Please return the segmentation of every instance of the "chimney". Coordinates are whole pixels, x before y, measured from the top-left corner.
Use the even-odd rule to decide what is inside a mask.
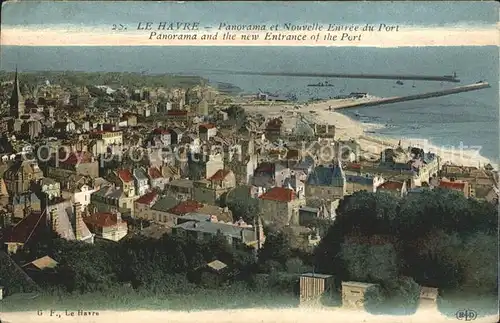
[[[81,208],[81,203],[77,202],[73,204],[73,210],[75,222],[74,231],[75,229],[75,240],[79,240],[84,237],[82,237],[82,226],[83,222]]]
[[[263,231],[262,222],[259,216],[257,216],[256,223],[254,218],[254,231],[256,235],[257,245],[257,249],[263,248],[262,247],[262,246],[264,238]]]
[[[50,215],[51,227],[54,232],[57,232],[58,224],[58,218],[57,209],[55,208],[51,208],[49,212]]]
[[[115,212],[116,216],[117,224],[121,223],[122,220],[121,213],[117,211]],[[141,220],[141,224],[142,226],[142,222]]]

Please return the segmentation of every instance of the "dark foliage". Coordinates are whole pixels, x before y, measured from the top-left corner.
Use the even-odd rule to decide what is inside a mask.
[[[90,86],[96,84],[104,84],[112,86],[117,85],[134,88],[141,87],[182,87],[186,88],[198,85],[206,81],[200,77],[163,74],[123,73],[113,72],[89,72],[67,71],[60,72],[56,71],[38,71],[40,72],[20,73],[20,82],[24,84],[28,84],[32,85],[44,82],[48,79],[54,83],[59,84],[64,87],[77,86]],[[7,81],[12,79],[14,73],[8,73],[0,70],[0,81]]]
[[[58,280],[47,280],[43,288],[48,289],[57,287],[68,292],[87,292],[104,291],[128,282],[136,289],[147,290],[154,293],[163,293],[184,290],[189,284],[186,280],[190,273],[210,262],[217,259],[227,264],[230,269],[242,277],[248,277],[248,271],[255,263],[254,253],[246,246],[230,246],[223,236],[218,235],[207,241],[201,241],[188,237],[173,235],[166,235],[157,240],[140,236],[124,239],[118,243],[108,242],[97,242],[93,245],[80,242],[70,242],[53,235],[48,234],[41,238],[37,244],[18,256],[30,261],[41,256],[48,255],[54,258],[59,264],[57,268]]]
[[[354,279],[386,284],[402,276],[412,277],[418,284],[437,287],[443,290],[467,288],[479,292],[489,292],[497,281],[497,233],[498,220],[496,207],[488,203],[466,198],[458,193],[446,190],[437,189],[425,191],[418,196],[409,196],[399,201],[387,194],[379,193],[358,192],[344,199],[337,210],[337,218],[315,251],[315,266],[322,272],[332,274],[340,280]]]

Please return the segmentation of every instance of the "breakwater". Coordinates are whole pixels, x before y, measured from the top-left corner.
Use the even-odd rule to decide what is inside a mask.
[[[369,79],[381,79],[404,80],[434,81],[459,83],[461,81],[454,75],[445,75],[441,76],[425,75],[405,75],[383,74],[364,74],[320,73],[311,73],[289,72],[253,72],[237,71],[215,70],[211,70],[211,72],[239,75],[248,75],[271,76],[279,76],[302,77],[310,77],[333,78],[346,78]]]
[[[396,103],[414,100],[418,100],[449,95],[459,93],[479,90],[492,87],[486,82],[477,83],[448,89],[431,92],[424,93],[405,96],[394,97],[388,98],[379,98],[371,100],[358,102],[354,101],[346,104],[337,106],[334,108],[335,110],[359,107],[375,106],[387,104]]]

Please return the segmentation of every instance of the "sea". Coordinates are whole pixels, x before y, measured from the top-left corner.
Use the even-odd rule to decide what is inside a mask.
[[[490,82],[491,88],[447,96],[372,107],[357,108],[340,112],[362,122],[379,125],[373,129],[374,135],[405,139],[411,138],[426,139],[433,145],[441,147],[461,147],[478,150],[480,154],[498,165],[499,159],[499,50],[496,46],[474,47],[413,47],[391,48],[341,47],[112,47],[27,47],[3,46],[1,50],[1,70],[13,70],[17,64],[20,72],[47,70],[97,71],[155,73],[166,73],[203,76],[213,84],[228,83],[240,89],[240,93],[253,94],[263,91],[287,96],[294,95],[302,102],[313,98],[324,99],[353,92],[365,92],[376,97],[387,97],[414,94],[484,81]],[[236,72],[317,73],[451,75],[455,73],[462,83],[452,83],[436,81],[408,81],[386,80],[280,76],[246,75],[231,73]],[[326,82],[334,86],[322,87],[312,87],[307,84]]]

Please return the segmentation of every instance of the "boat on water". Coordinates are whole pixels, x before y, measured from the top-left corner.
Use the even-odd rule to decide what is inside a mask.
[[[243,90],[237,86],[233,85],[233,84],[222,82],[218,82],[215,84],[217,89],[218,90],[221,92],[230,93],[241,93]]]
[[[309,87],[333,87],[335,86],[327,81],[324,82],[322,82],[310,84],[306,85]]]
[[[364,92],[351,92],[350,94],[346,95],[338,95],[333,98],[335,99],[364,99],[369,98],[369,97],[368,93]]]

